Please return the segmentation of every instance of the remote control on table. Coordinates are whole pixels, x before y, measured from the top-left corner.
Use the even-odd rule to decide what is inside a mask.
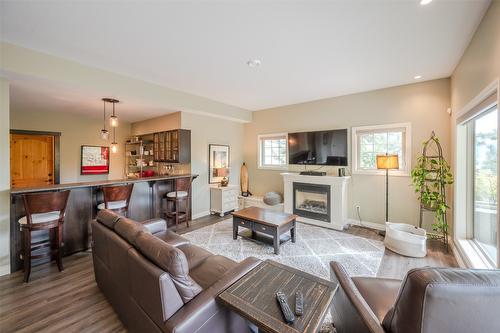
[[[291,324],[295,321],[295,317],[293,313],[292,312],[287,300],[286,295],[282,292],[276,292],[276,297],[280,306],[280,307],[285,319],[286,324]]]
[[[295,294],[295,314],[298,316],[302,316],[303,312],[303,295],[301,291],[297,291]]]

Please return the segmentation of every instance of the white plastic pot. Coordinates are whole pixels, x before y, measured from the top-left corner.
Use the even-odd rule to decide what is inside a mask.
[[[387,248],[401,255],[412,257],[426,257],[426,242],[427,238],[425,229],[420,228],[407,224],[386,222],[386,233],[384,243]]]

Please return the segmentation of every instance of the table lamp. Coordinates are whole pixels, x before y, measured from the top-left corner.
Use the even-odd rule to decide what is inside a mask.
[[[217,168],[215,169],[216,173],[216,177],[223,177],[221,181],[220,182],[220,186],[222,187],[226,187],[228,184],[228,179],[227,177],[229,173],[229,169],[227,168]]]
[[[395,154],[390,155],[386,154],[384,155],[377,155],[376,157],[377,169],[385,170],[386,172],[386,222],[388,222],[388,173],[390,169],[399,169],[399,161],[398,156],[399,155]]]

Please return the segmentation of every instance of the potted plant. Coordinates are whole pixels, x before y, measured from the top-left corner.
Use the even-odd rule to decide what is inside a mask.
[[[454,181],[450,166],[443,157],[441,146],[439,140],[433,133],[430,139],[423,143],[423,154],[417,158],[416,166],[412,169],[411,174],[412,182],[415,188],[415,192],[419,194],[419,199],[424,209],[430,210],[435,212],[435,220],[432,226],[434,232],[447,234],[446,212],[449,207],[446,202],[446,186],[453,184]],[[426,154],[431,146],[435,146],[437,154],[431,155]]]

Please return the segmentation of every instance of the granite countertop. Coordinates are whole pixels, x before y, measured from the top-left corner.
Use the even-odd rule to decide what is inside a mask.
[[[181,174],[177,175],[169,175],[148,177],[134,178],[127,178],[112,180],[107,180],[88,182],[83,182],[69,183],[48,185],[42,186],[11,189],[11,195],[23,194],[26,193],[47,191],[67,189],[87,187],[94,187],[117,184],[124,183],[134,183],[150,181],[159,181],[180,178],[191,177],[195,178],[199,176],[196,174]]]

